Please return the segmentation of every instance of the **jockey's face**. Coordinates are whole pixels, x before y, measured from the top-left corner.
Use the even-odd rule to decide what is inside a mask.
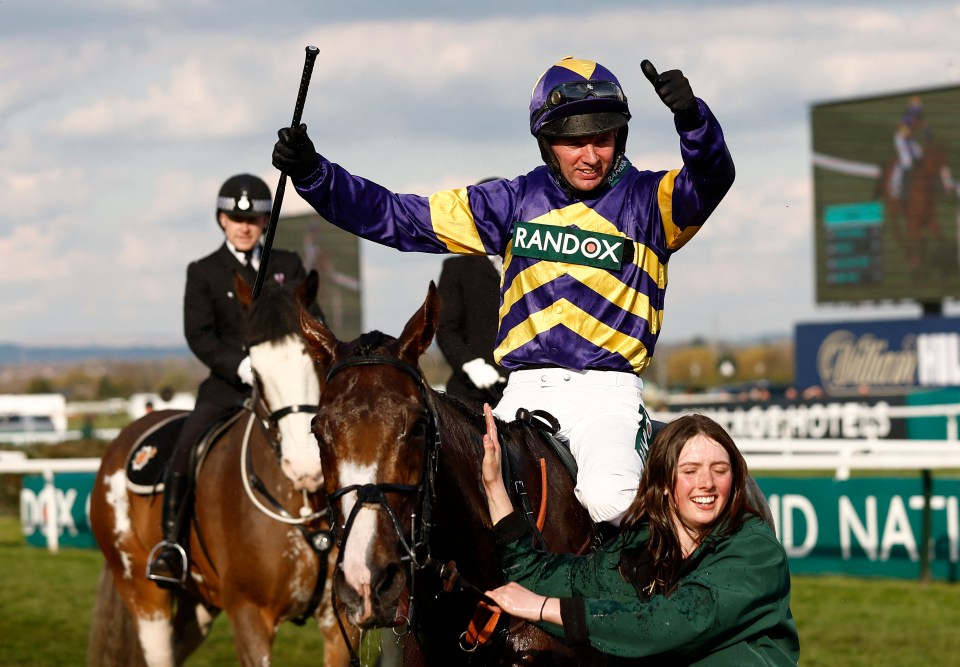
[[[601,185],[605,180],[611,168],[615,148],[616,132],[612,131],[596,135],[581,137],[562,137],[550,138],[550,146],[558,162],[561,174],[570,186],[581,191],[590,191]]]
[[[228,239],[238,251],[243,252],[250,250],[257,244],[269,219],[269,215],[262,215],[254,217],[235,217],[221,211],[218,216],[219,223]]]

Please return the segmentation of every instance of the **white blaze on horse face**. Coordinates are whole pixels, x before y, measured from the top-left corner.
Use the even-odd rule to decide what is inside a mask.
[[[251,363],[261,381],[264,398],[274,411],[290,406],[315,406],[319,403],[320,391],[319,379],[313,361],[306,352],[302,339],[294,334],[281,340],[261,344],[250,348]],[[316,491],[323,481],[318,448],[310,426],[315,410],[305,412],[291,413],[281,418],[277,423],[281,435],[282,469],[298,490]]]
[[[369,596],[372,577],[369,562],[376,533],[376,523],[379,510],[374,507],[362,507],[358,512],[347,537],[343,557],[343,565],[345,580],[363,599],[365,609],[371,609]],[[376,468],[372,466],[363,466],[347,463],[340,467],[340,481],[342,487],[377,483]],[[344,521],[349,517],[356,502],[356,491],[343,496],[341,512]]]

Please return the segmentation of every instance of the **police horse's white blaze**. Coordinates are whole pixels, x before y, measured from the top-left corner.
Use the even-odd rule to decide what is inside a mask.
[[[305,349],[301,336],[291,335],[281,340],[262,343],[250,348],[251,363],[254,368],[271,368],[271,374],[259,375],[263,397],[270,406],[316,405],[320,395],[320,386],[314,362]],[[284,473],[293,483],[297,490],[316,491],[323,482],[323,478],[317,446],[310,428],[313,412],[303,411],[288,414],[277,421],[282,452],[281,466]]]

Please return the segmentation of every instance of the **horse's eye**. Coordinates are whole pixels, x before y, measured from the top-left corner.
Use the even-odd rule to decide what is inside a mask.
[[[428,423],[426,417],[422,417],[416,421],[410,431],[410,436],[414,438],[421,438],[425,437],[427,433]]]

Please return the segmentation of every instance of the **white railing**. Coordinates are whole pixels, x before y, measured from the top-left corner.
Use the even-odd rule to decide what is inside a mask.
[[[761,471],[805,470],[834,470],[836,480],[847,480],[851,470],[926,470],[960,469],[960,442],[937,440],[867,440],[833,439],[814,440],[786,439],[751,440],[739,439],[737,445],[754,475]]]
[[[44,487],[40,494],[49,503],[45,518],[46,522],[44,530],[49,550],[55,553],[59,551],[59,538],[58,515],[56,508],[56,492],[54,477],[56,473],[73,472],[95,472],[100,468],[101,459],[97,458],[30,459],[21,451],[0,451],[0,474],[41,474],[44,480]]]
[[[53,444],[83,439],[84,435],[80,429],[74,429],[61,432],[51,431],[17,432],[4,433],[0,434],[0,443],[21,446],[33,444]],[[109,441],[117,437],[121,429],[117,428],[96,428],[93,432],[92,439]]]
[[[958,428],[959,404],[938,404],[937,405],[885,406],[886,417],[897,419],[939,417],[946,420],[946,440],[904,440],[869,438],[855,439],[774,438],[756,439],[736,437],[737,444],[752,471],[815,470],[833,470],[838,481],[848,479],[852,470],[927,470],[960,469],[960,434]],[[667,422],[685,413],[676,411],[651,411],[650,416],[655,420]],[[725,407],[737,407],[735,403]]]
[[[918,417],[944,417],[947,421],[947,440],[833,439],[756,439],[738,438],[737,443],[752,472],[803,470],[833,470],[837,479],[848,479],[852,470],[927,470],[960,469],[960,439],[957,422],[960,415],[960,404],[919,406],[888,406],[888,415],[895,418]],[[100,458],[48,459],[27,459],[22,451],[0,451],[0,474],[41,474],[45,482],[43,493],[55,494],[54,475],[63,472],[95,472],[100,466]],[[51,551],[58,551],[56,512],[47,512],[46,536]],[[668,421],[683,413],[677,412],[653,411],[650,416],[659,421]]]

